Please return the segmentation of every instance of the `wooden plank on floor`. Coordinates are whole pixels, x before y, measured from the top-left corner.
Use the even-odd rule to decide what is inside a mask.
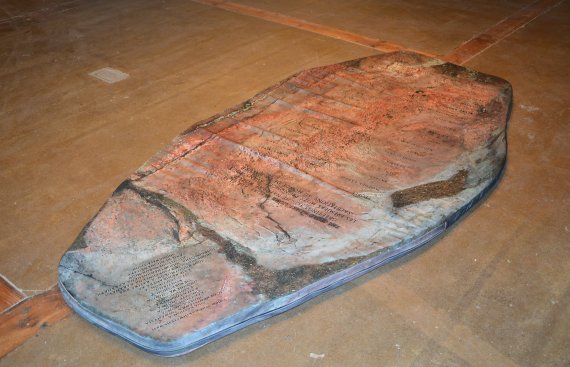
[[[22,300],[27,296],[23,293],[13,284],[7,279],[4,276],[0,275],[0,312],[14,305]]]
[[[482,33],[467,41],[442,57],[447,61],[457,64],[463,64],[516,31],[530,22],[563,2],[563,0],[539,0],[523,8],[499,22]]]
[[[47,291],[36,296],[26,299],[10,309],[0,314],[0,359],[35,335],[42,329],[69,316],[72,312],[70,308],[65,303],[58,288],[54,287]]]
[[[210,6],[240,14],[258,18],[283,25],[288,26],[337,39],[353,43],[363,46],[370,47],[382,52],[389,52],[406,50],[430,56],[434,55],[418,50],[413,50],[397,44],[332,27],[303,20],[274,12],[260,9],[232,2],[220,0],[193,0],[194,2]]]

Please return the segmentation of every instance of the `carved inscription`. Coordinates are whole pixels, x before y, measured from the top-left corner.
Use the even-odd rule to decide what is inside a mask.
[[[248,187],[261,194],[278,205],[294,210],[298,213],[311,219],[324,223],[333,228],[341,228],[340,223],[357,223],[356,214],[348,209],[343,208],[337,203],[331,200],[325,200],[298,186],[294,186],[284,181],[247,166],[239,167],[231,167],[229,171],[233,173],[229,180],[241,187]]]
[[[131,292],[141,292],[149,297],[146,303],[151,318],[144,323],[150,325],[153,330],[157,330],[200,311],[204,310],[218,303],[219,300],[214,299],[223,292],[224,286],[218,289],[203,289],[197,280],[191,278],[193,267],[203,262],[215,252],[211,248],[197,254],[191,255],[179,252],[153,259],[135,267],[129,272],[127,280],[117,285],[113,286],[98,294],[100,296],[109,296]]]

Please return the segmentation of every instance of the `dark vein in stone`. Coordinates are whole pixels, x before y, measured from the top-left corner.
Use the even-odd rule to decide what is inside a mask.
[[[461,170],[448,180],[438,181],[420,185],[394,192],[391,196],[394,208],[400,208],[405,206],[432,199],[454,196],[463,190],[468,173],[468,170]]]

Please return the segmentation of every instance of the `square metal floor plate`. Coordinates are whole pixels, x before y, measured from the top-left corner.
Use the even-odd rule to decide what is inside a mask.
[[[116,69],[107,67],[92,71],[89,75],[105,82],[111,84],[127,79],[130,75],[128,74]]]

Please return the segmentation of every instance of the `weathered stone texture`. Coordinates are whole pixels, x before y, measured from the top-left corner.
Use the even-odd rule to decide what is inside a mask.
[[[169,355],[187,352],[253,321],[253,317],[267,317],[288,308],[431,240],[468,209],[496,182],[506,159],[506,128],[512,88],[504,80],[412,53],[392,53],[304,71],[264,91],[240,105],[206,121],[176,138],[172,144],[154,157],[123,183],[89,224],[60,262],[60,285],[73,308],[89,320],[152,352]]]

